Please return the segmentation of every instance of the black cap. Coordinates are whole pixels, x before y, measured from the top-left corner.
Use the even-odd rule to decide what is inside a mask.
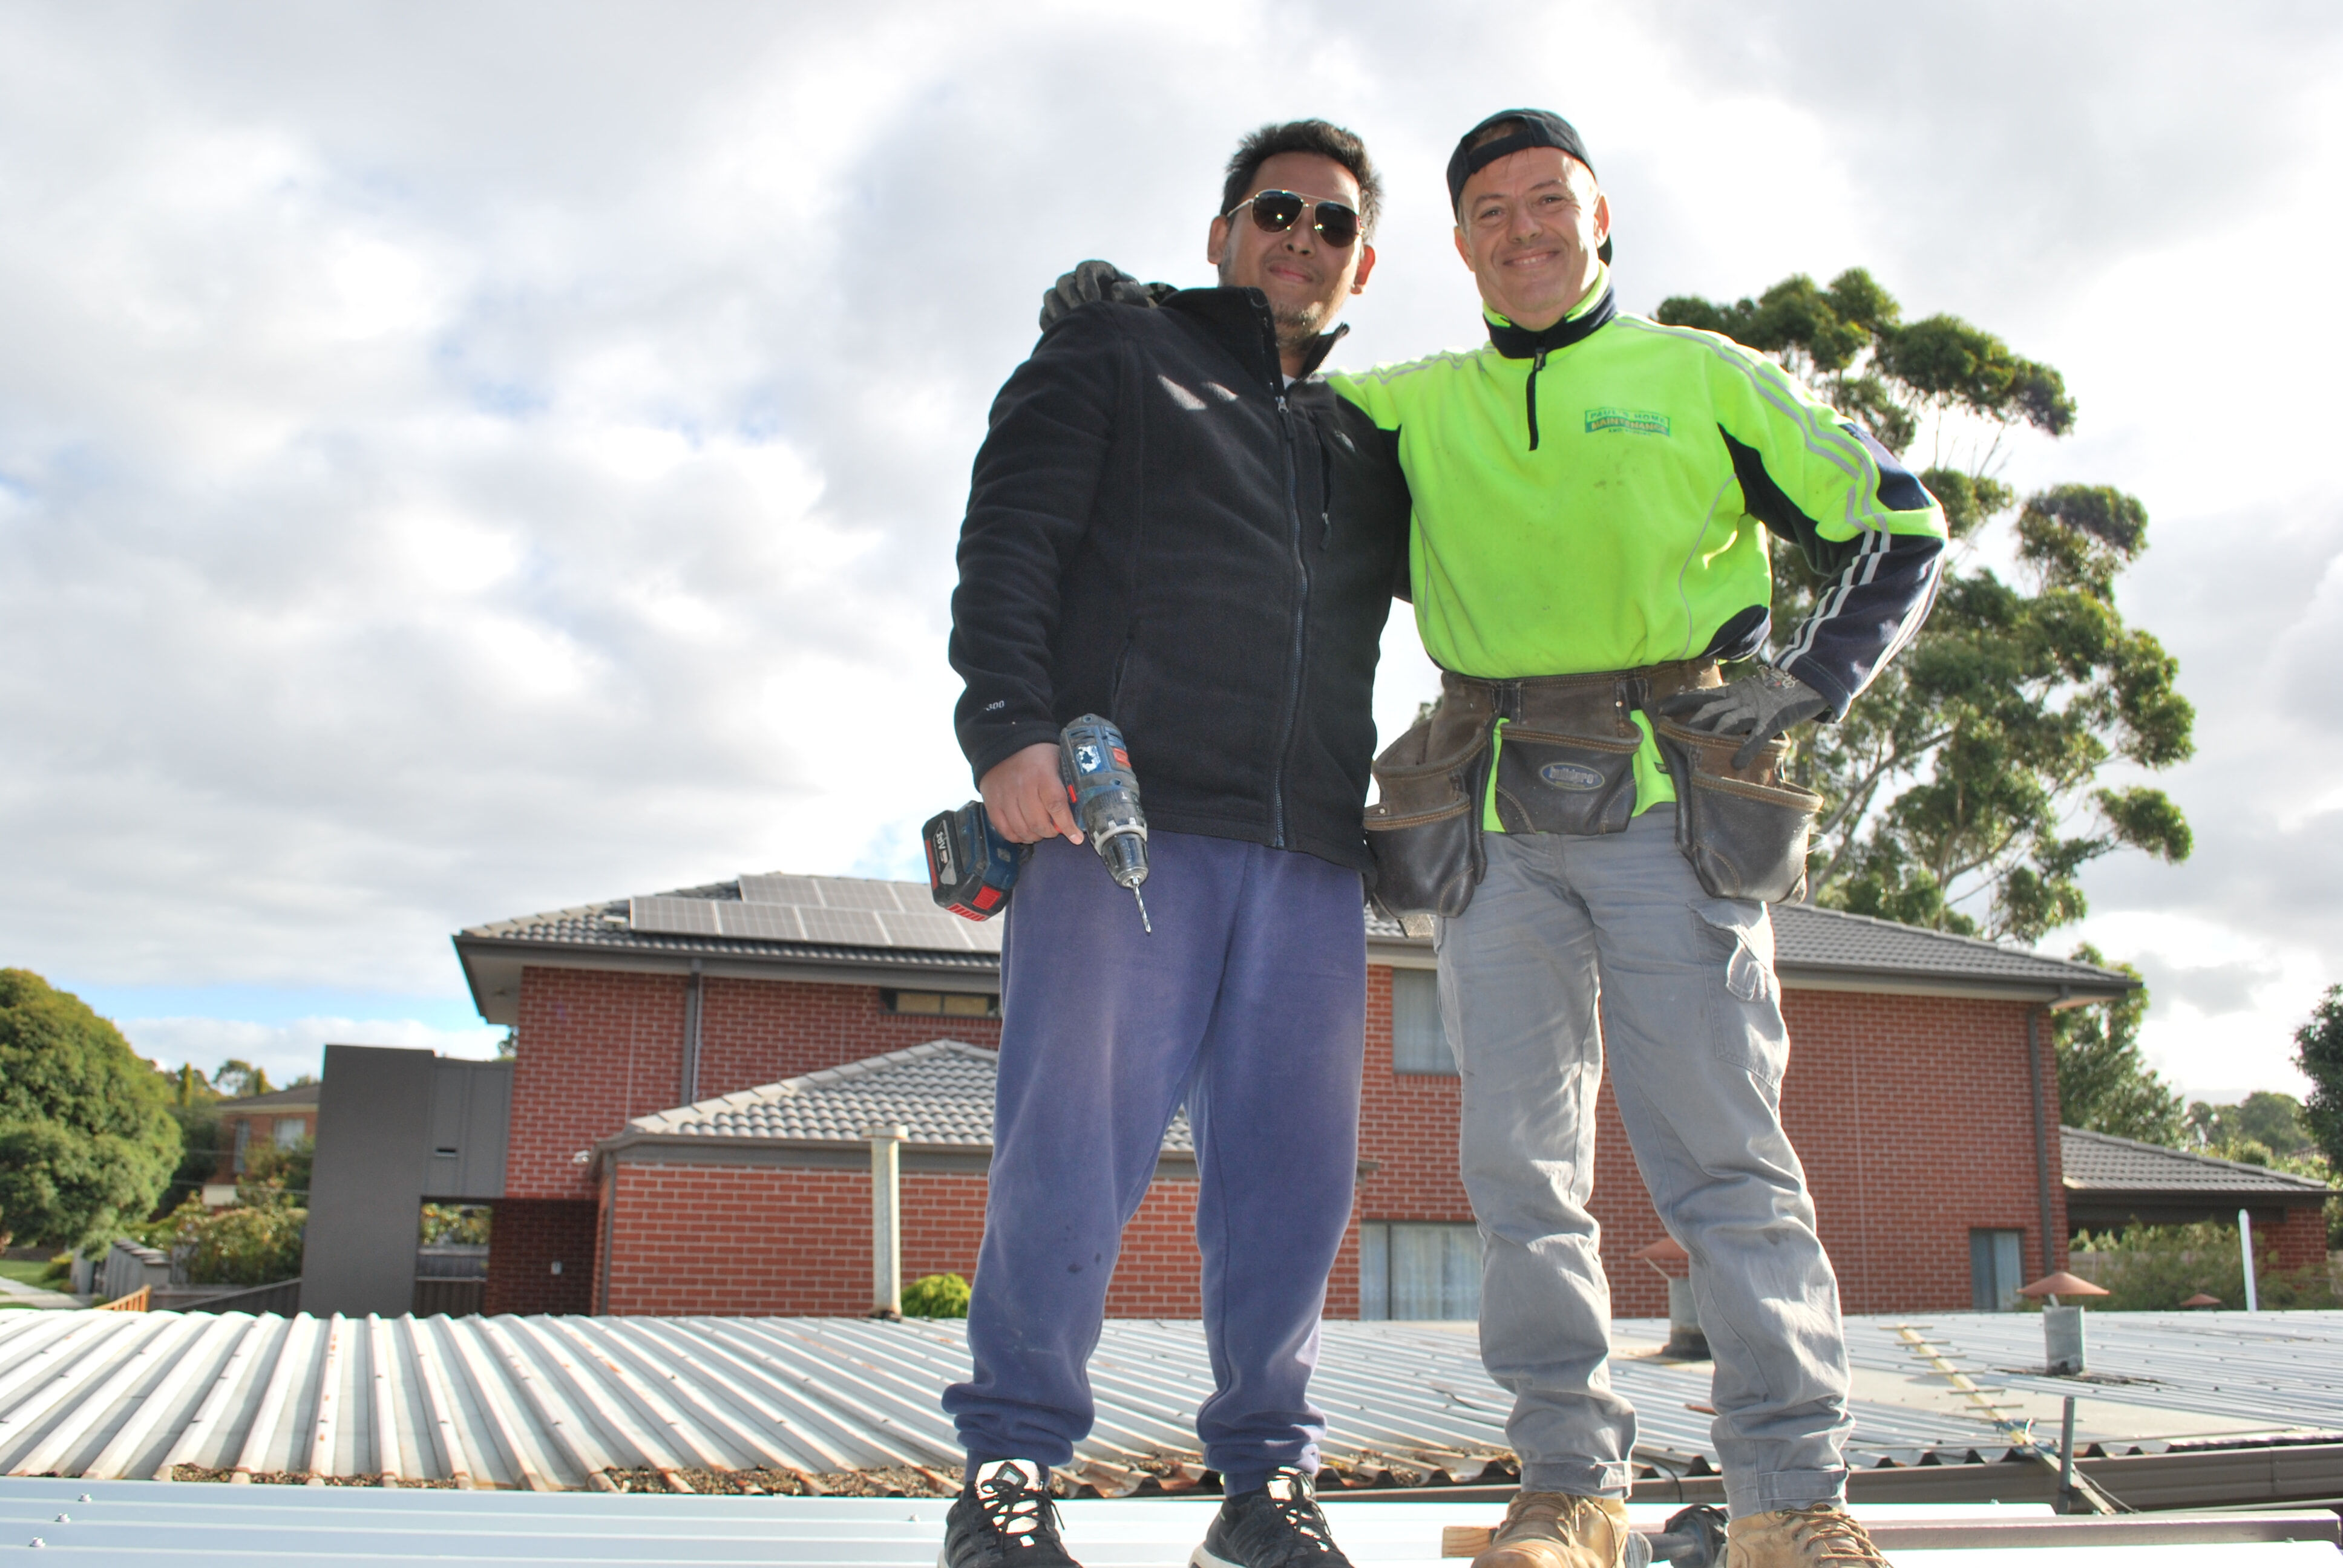
[[[1464,186],[1473,173],[1512,153],[1542,146],[1560,150],[1594,170],[1580,136],[1573,126],[1557,115],[1543,110],[1516,108],[1502,111],[1489,116],[1461,137],[1445,170],[1453,213],[1460,204]],[[1476,147],[1472,144],[1493,126],[1507,120],[1520,121],[1521,128]],[[1597,252],[1605,265],[1611,263],[1614,246],[1607,235]]]

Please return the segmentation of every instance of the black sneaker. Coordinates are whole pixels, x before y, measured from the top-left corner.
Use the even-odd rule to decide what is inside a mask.
[[[1050,1493],[1047,1467],[1031,1460],[996,1461],[973,1468],[948,1515],[946,1542],[939,1558],[938,1568],[1080,1568],[1060,1541],[1058,1515]]]
[[[1302,1470],[1287,1468],[1275,1471],[1262,1488],[1226,1498],[1202,1543],[1190,1556],[1191,1568],[1353,1568],[1333,1543],[1328,1523],[1314,1499],[1314,1479]]]

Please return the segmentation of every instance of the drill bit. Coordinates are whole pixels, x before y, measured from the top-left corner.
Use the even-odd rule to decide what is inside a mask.
[[[1151,935],[1151,922],[1149,918],[1143,898],[1138,886],[1134,884],[1131,889],[1142,920],[1142,925],[1146,933]]]

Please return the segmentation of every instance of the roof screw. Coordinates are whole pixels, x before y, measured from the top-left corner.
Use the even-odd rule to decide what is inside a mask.
[[[82,1493],[76,1501],[83,1503],[90,1503],[94,1501],[94,1495],[87,1493]]]
[[[55,1522],[62,1523],[70,1522],[69,1515],[61,1513],[55,1517]]]
[[[41,1538],[35,1537],[31,1539],[27,1545],[31,1548],[41,1548],[45,1546],[45,1542]]]

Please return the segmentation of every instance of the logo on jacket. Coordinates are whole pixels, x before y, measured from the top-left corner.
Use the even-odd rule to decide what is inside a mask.
[[[1602,788],[1604,782],[1603,775],[1594,769],[1579,764],[1567,762],[1553,762],[1540,769],[1539,777],[1550,786],[1570,791],[1592,791]]]
[[[1672,425],[1668,415],[1654,411],[1605,407],[1586,409],[1584,416],[1584,429],[1587,434],[1617,433],[1666,437],[1672,434]]]

